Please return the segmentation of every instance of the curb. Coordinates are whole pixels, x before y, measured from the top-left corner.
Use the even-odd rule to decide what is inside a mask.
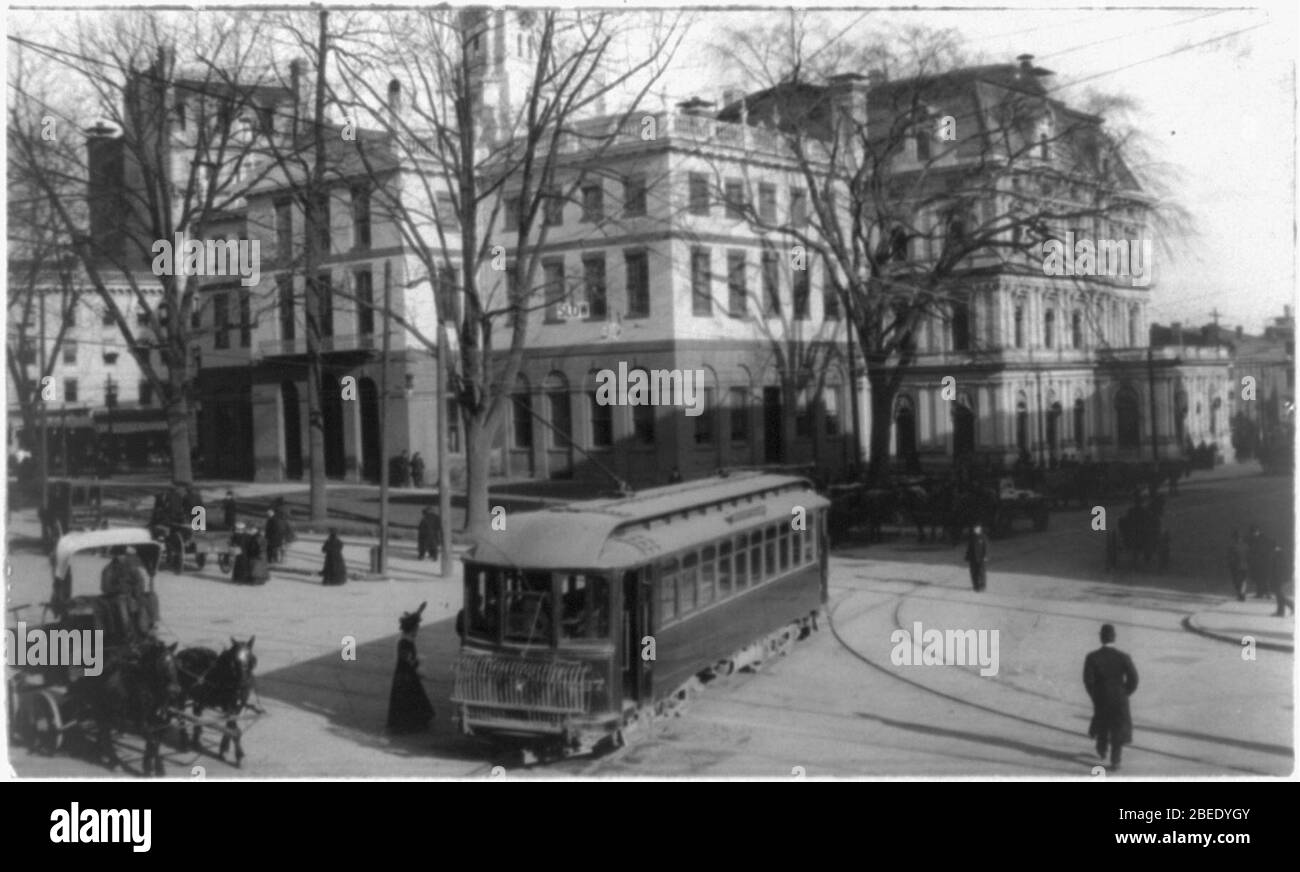
[[[1196,634],[1209,638],[1225,642],[1240,647],[1242,643],[1240,636],[1231,636],[1225,633],[1207,628],[1197,620],[1199,613],[1195,613],[1186,616],[1182,622],[1184,628]],[[1276,651],[1294,653],[1294,645],[1262,640],[1256,640],[1255,644],[1257,648]]]

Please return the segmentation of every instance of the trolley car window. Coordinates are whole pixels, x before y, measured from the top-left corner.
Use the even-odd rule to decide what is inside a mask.
[[[762,550],[762,538],[763,534],[761,530],[754,530],[750,536],[750,585],[754,586],[761,583],[763,575]]]
[[[497,635],[499,618],[499,602],[500,580],[499,573],[479,567],[471,567],[467,573],[469,582],[467,586],[468,601],[466,610],[468,617],[468,635],[495,640]]]
[[[607,638],[609,633],[609,581],[603,576],[561,573],[559,577],[562,608],[561,627],[561,638],[576,639]]]
[[[790,567],[791,537],[791,531],[788,525],[783,524],[780,529],[779,552],[780,568],[782,572],[788,571]]]
[[[748,583],[747,536],[741,535],[736,539],[735,552],[735,572],[734,579],[736,592],[744,589]]]
[[[682,565],[682,571],[678,578],[678,613],[684,615],[697,607],[697,594],[696,589],[698,570],[698,554],[692,553],[684,557]]]
[[[678,564],[676,560],[669,560],[660,565],[660,605],[659,626],[663,625],[674,618],[677,614],[676,603],[676,580],[678,572]]]
[[[714,601],[715,565],[715,548],[711,546],[703,550],[700,565],[698,602],[701,607],[709,605]]]
[[[776,552],[776,545],[778,534],[778,526],[772,525],[766,528],[765,533],[766,542],[765,553],[765,574],[763,577],[769,579],[773,577],[777,574]]]
[[[803,556],[804,562],[810,564],[814,562],[816,558],[816,538],[815,534],[816,524],[816,513],[807,515],[807,529],[803,536]]]
[[[720,601],[730,596],[732,583],[731,564],[732,546],[731,542],[723,542],[718,547],[717,574],[717,597]]]
[[[504,592],[503,596],[506,614],[505,639],[540,644],[550,643],[552,628],[552,617],[551,574],[542,572],[519,572],[507,570],[502,573]]]

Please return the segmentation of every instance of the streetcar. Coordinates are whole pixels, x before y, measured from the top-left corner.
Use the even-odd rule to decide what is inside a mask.
[[[807,479],[749,471],[649,489],[632,496],[585,501],[509,517],[506,529],[487,534],[466,554],[460,650],[452,699],[461,732],[527,748],[526,753],[566,756],[624,743],[631,732],[680,702],[700,679],[760,663],[814,630],[827,597],[826,501]]]

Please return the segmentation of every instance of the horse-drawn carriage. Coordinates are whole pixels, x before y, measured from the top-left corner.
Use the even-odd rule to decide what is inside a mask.
[[[163,566],[179,575],[191,569],[202,571],[210,559],[215,560],[222,573],[230,574],[242,550],[240,546],[232,543],[230,533],[195,530],[187,523],[157,523],[152,527],[154,535],[164,545]]]
[[[46,500],[39,513],[42,529],[42,535],[47,549],[52,551],[55,545],[63,535],[70,532],[101,529],[106,528],[108,524],[103,508],[103,489],[100,482],[69,479],[52,479],[48,482]]]
[[[207,648],[178,649],[158,639],[159,604],[154,582],[163,548],[147,528],[111,528],[65,535],[58,542],[52,559],[53,580],[50,600],[42,605],[41,623],[29,629],[17,616],[26,606],[12,608],[14,650],[6,679],[11,739],[42,753],[53,753],[65,745],[69,736],[94,736],[98,757],[114,768],[120,763],[113,734],[130,731],[144,739],[142,767],[146,774],[163,774],[161,742],[178,721],[191,728],[196,741],[203,726],[218,730],[223,736],[221,756],[233,740],[237,762],[242,758],[240,721],[248,704],[256,658],[251,654],[252,642],[238,643],[220,654]],[[100,570],[101,593],[74,595],[73,578]],[[104,550],[112,555],[107,565],[96,559]],[[203,710],[219,710],[218,716],[204,720]],[[183,731],[181,745],[191,737]]]

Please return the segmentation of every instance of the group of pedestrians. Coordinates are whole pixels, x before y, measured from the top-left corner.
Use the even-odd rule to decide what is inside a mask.
[[[1227,555],[1229,575],[1237,601],[1246,601],[1249,586],[1253,585],[1255,597],[1259,599],[1274,597],[1276,602],[1275,616],[1284,617],[1288,612],[1294,615],[1293,568],[1290,558],[1281,545],[1263,533],[1259,526],[1253,524],[1244,539],[1236,528],[1231,532]]]
[[[425,462],[421,455],[418,451],[411,455],[404,448],[400,454],[391,458],[389,462],[389,484],[394,487],[404,488],[409,487],[421,488],[424,486]]]

